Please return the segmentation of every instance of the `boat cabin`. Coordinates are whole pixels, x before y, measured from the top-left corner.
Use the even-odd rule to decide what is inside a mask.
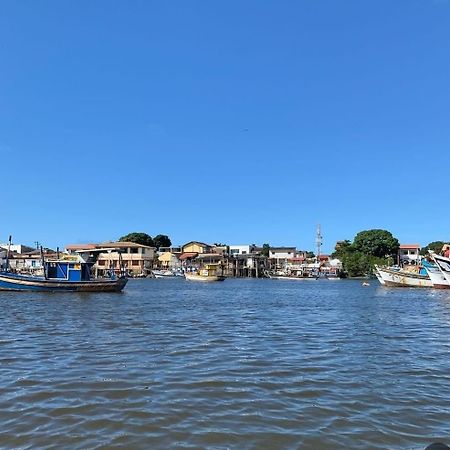
[[[88,264],[75,261],[57,260],[59,261],[49,261],[45,262],[45,274],[47,279],[63,280],[70,281],[88,281],[91,279],[90,268]]]

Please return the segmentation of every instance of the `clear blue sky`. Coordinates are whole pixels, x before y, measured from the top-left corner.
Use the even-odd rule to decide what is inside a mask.
[[[352,239],[358,231],[373,228],[389,229],[403,243],[450,239],[449,177],[450,141],[450,2],[442,0],[290,0],[165,1],[41,0],[0,0],[0,161],[2,194],[0,226],[0,242],[13,233],[16,242],[31,243],[37,240],[48,246],[113,239],[132,231],[168,234],[176,245],[189,240],[235,244],[270,242],[313,249],[316,224],[322,223],[325,251],[331,251],[337,239]]]

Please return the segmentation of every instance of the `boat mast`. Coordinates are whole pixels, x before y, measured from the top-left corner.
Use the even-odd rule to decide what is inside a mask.
[[[9,265],[10,249],[12,240],[12,236],[10,234],[8,244],[8,248],[6,256],[6,266],[5,270],[8,271],[9,267]]]
[[[40,252],[42,265],[44,273],[44,278],[47,279],[47,271],[45,265],[45,261],[44,257],[43,248],[44,247],[40,246]]]

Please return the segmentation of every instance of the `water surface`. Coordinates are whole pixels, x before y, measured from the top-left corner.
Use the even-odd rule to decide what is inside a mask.
[[[444,291],[382,288],[373,280],[369,288],[356,281],[324,281],[227,280],[223,283],[207,284],[165,279],[159,280],[131,280],[123,294],[88,294],[0,293],[0,448],[29,449],[170,449],[318,449],[322,448],[377,449],[423,449],[434,440],[450,441],[450,292]]]

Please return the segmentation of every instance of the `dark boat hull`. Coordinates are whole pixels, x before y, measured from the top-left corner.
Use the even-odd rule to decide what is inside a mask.
[[[0,272],[0,290],[17,291],[50,291],[73,292],[119,292],[123,290],[128,280],[125,278],[120,278],[113,280],[107,279],[103,280],[77,281],[55,280],[38,277],[17,275],[6,272]]]

